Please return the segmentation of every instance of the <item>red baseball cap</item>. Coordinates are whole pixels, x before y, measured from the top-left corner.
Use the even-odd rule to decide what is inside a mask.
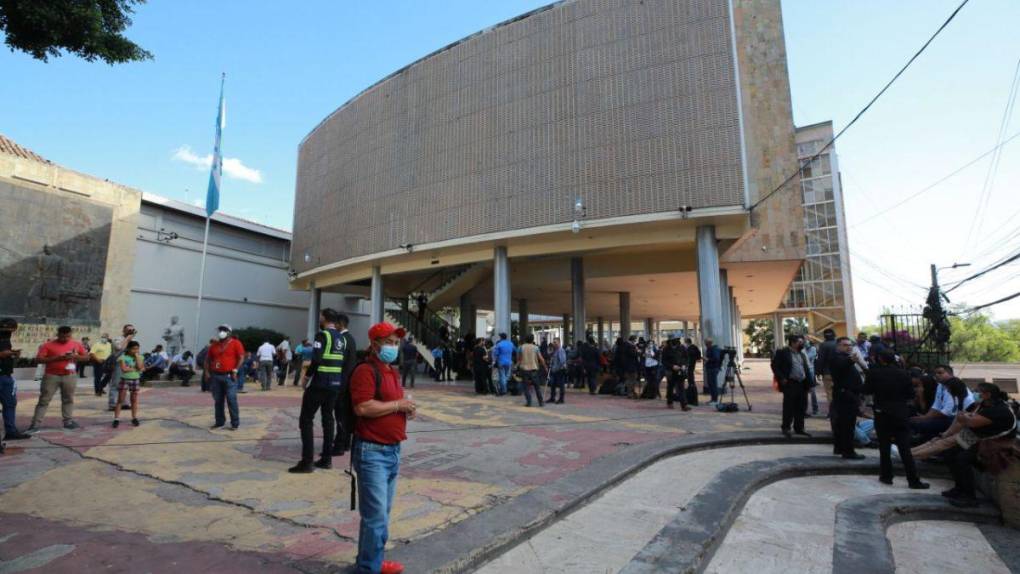
[[[405,329],[396,326],[388,322],[380,322],[370,327],[368,331],[368,336],[370,340],[374,340],[388,337],[393,334],[396,334],[399,338],[403,338],[406,334]]]

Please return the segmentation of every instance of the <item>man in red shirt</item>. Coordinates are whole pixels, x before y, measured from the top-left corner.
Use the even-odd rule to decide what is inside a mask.
[[[388,538],[388,522],[393,503],[400,461],[400,443],[405,440],[407,419],[415,417],[416,403],[404,397],[399,372],[391,365],[397,360],[400,342],[406,332],[389,323],[383,322],[372,326],[368,333],[370,344],[365,361],[353,371],[350,382],[351,399],[356,417],[351,458],[361,486],[358,490],[360,521],[357,563],[357,572],[391,574],[399,574],[405,569],[401,563],[383,560],[384,548]]]
[[[36,361],[46,366],[40,389],[40,393],[31,424],[27,432],[32,433],[36,432],[53,397],[59,388],[61,398],[61,411],[64,429],[77,429],[81,427],[73,420],[74,393],[78,381],[76,362],[89,360],[83,345],[71,338],[72,328],[68,326],[59,326],[56,339],[47,342],[40,346]]]
[[[245,351],[241,342],[234,337],[230,326],[225,324],[218,327],[218,340],[209,345],[204,364],[204,372],[209,374],[209,384],[214,399],[215,409],[215,424],[210,428],[215,429],[224,427],[226,421],[224,411],[224,402],[226,401],[230,416],[231,424],[230,430],[237,430],[240,423],[237,399],[238,369],[244,358]]]

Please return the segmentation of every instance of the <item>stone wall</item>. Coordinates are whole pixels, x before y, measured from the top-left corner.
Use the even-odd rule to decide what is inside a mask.
[[[12,292],[0,313],[15,317],[22,325],[14,340],[28,357],[45,338],[53,336],[58,325],[69,324],[75,327],[75,338],[89,336],[94,340],[102,330],[115,334],[127,320],[135,252],[135,238],[141,195],[139,191],[76,172],[48,162],[0,154],[0,185],[16,209],[5,210],[3,225],[12,233],[5,241],[2,268],[10,274],[4,278],[9,284],[22,284],[28,287],[20,302]],[[37,242],[50,237],[64,239],[48,255]],[[30,300],[38,296],[46,290],[44,312]],[[100,268],[80,269],[83,261]],[[64,310],[57,316],[52,316],[53,309]]]

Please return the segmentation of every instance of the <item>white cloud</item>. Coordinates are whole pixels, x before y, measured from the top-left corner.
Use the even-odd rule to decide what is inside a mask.
[[[240,158],[223,157],[223,171],[226,176],[235,179],[257,184],[263,182],[260,170],[245,166]],[[193,152],[189,145],[181,145],[174,153],[171,159],[189,164],[200,170],[209,170],[212,163],[212,155],[199,156]]]

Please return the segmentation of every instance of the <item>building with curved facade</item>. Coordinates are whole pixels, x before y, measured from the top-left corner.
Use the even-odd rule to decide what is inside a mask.
[[[292,288],[312,290],[314,302],[321,291],[359,292],[371,299],[374,319],[403,306],[402,321],[414,321],[413,302],[423,293],[429,308],[459,307],[464,330],[473,330],[476,309],[494,310],[497,332],[510,331],[511,310],[517,311],[523,328],[529,315],[568,316],[573,334],[602,328],[603,321],[618,321],[626,333],[634,320],[698,320],[702,334],[727,344],[737,344],[740,316],[772,314],[779,306],[805,255],[803,217],[798,178],[786,181],[798,168],[779,0],[568,0],[544,7],[464,38],[385,77],[327,116],[300,144],[292,252]]]

